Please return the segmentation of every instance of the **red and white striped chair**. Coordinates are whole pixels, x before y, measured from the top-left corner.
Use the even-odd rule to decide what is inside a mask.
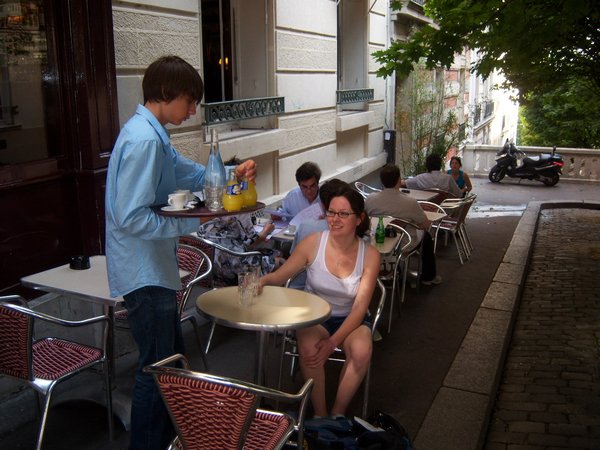
[[[26,302],[22,297],[15,295],[0,297],[0,374],[25,382],[44,398],[42,413],[36,446],[37,450],[41,449],[46,421],[53,391],[58,383],[69,378],[86,369],[99,365],[103,367],[109,434],[111,441],[113,436],[112,399],[111,380],[107,355],[108,316],[100,316],[78,321],[64,320],[29,309]],[[63,339],[48,337],[34,339],[34,320],[39,320],[65,327],[79,327],[103,323],[103,335],[102,344],[99,348]]]
[[[295,429],[297,433],[298,448],[302,448],[304,419],[313,383],[312,379],[306,382],[297,394],[289,394],[284,392],[229,378],[191,371],[187,360],[183,355],[177,354],[144,368],[144,371],[152,374],[177,432],[177,435],[170,448],[198,449],[225,449],[266,450],[283,448]],[[259,409],[262,398],[268,398],[278,402],[298,404],[298,420],[293,419],[290,415],[273,411]],[[183,368],[168,367],[176,363],[182,364]]]

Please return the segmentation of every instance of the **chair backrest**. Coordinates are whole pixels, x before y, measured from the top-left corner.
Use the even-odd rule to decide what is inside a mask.
[[[357,191],[365,198],[370,194],[374,192],[379,192],[382,190],[374,187],[359,181],[356,181],[354,184]]]
[[[405,253],[407,249],[411,248],[412,238],[410,234],[404,226],[400,225],[400,220],[390,217],[390,221],[387,226],[388,227],[394,229],[396,233],[400,233],[399,238],[393,253],[394,255],[399,256],[404,253]]]
[[[187,245],[196,248],[200,249],[205,255],[207,255],[212,266],[214,259],[214,247],[205,243],[194,235],[185,235],[179,237],[179,244]],[[212,289],[214,285],[213,273],[212,270],[208,277],[202,279],[197,285],[205,287]]]
[[[438,204],[434,202],[429,201],[419,200],[418,203],[424,211],[427,211],[441,213],[446,214],[446,212],[444,208]]]
[[[262,256],[262,253],[259,251],[250,251],[240,252],[232,250],[226,247],[203,236],[198,236],[198,239],[207,245],[213,248],[226,253],[230,255],[238,257],[255,256]]]
[[[437,188],[428,188],[423,190],[433,192],[437,194],[434,198],[430,200],[430,201],[434,203],[439,204],[443,201],[454,196],[453,194],[447,191]]]
[[[182,278],[182,289],[177,291],[177,297],[178,309],[180,316],[184,309],[192,289],[211,274],[212,270],[212,263],[208,255],[198,248],[180,243],[177,248],[177,257],[179,270],[180,269],[190,273]]]
[[[33,322],[33,317],[27,314],[22,304],[21,298],[17,296],[8,296],[4,297],[0,297],[0,374],[7,375],[17,378],[29,381],[33,379],[32,356]],[[21,305],[15,308],[15,303]]]
[[[147,367],[143,370],[152,373],[175,427],[180,441],[185,449],[242,449],[247,439],[260,440],[260,444],[246,445],[246,447],[266,449],[279,448],[281,441],[285,440],[293,428],[293,420],[287,415],[275,413],[269,414],[268,427],[262,419],[266,413],[257,409],[264,388],[228,378],[191,371],[182,355],[176,355]],[[163,364],[183,359],[185,369],[167,367]],[[248,433],[254,420],[259,428],[252,438]],[[310,387],[302,395],[307,399],[310,392]]]

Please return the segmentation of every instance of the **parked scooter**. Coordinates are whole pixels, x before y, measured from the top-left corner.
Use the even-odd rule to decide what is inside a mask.
[[[512,143],[507,140],[502,149],[497,153],[496,164],[489,172],[489,179],[493,182],[499,182],[507,175],[513,178],[517,178],[541,181],[548,186],[553,186],[558,183],[559,179],[564,163],[560,154],[556,154],[556,146],[553,147],[552,154],[541,154],[540,156],[528,157]],[[519,164],[520,157],[522,159]]]

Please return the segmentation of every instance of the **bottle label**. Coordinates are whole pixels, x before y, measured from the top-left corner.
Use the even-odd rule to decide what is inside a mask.
[[[228,185],[226,188],[226,194],[229,195],[240,195],[241,193],[241,189],[239,184],[231,184],[233,185]]]
[[[243,190],[247,190],[248,188],[248,181],[246,180],[242,180],[241,184],[241,188],[242,192]]]

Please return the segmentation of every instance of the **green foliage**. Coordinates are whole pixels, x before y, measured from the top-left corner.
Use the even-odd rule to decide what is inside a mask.
[[[600,5],[596,0],[429,0],[425,4],[425,13],[436,23],[436,27],[427,25],[414,32],[406,42],[393,41],[388,49],[375,52],[374,56],[381,66],[377,72],[378,76],[387,77],[395,73],[403,79],[413,70],[415,62],[424,61],[427,68],[450,67],[456,53],[460,53],[464,47],[478,50],[479,60],[472,68],[485,78],[495,70],[503,72],[507,80],[505,87],[517,88],[522,96],[535,92],[544,92],[548,89],[559,86],[572,76],[588,80],[596,95],[600,95]],[[399,10],[404,0],[392,0],[391,8]]]
[[[592,90],[586,82],[576,78],[572,78],[560,86],[546,93],[540,94],[531,94],[525,98],[522,104],[520,114],[519,145],[545,146],[556,145],[562,147],[587,148],[600,148],[600,98],[592,94]]]
[[[403,175],[415,175],[426,171],[425,160],[429,154],[439,154],[444,161],[450,148],[456,145],[458,141],[458,125],[455,113],[444,109],[445,85],[442,76],[433,82],[433,72],[422,69],[416,70],[405,85],[407,90],[402,94],[406,104],[397,121],[396,128],[402,135],[409,136],[408,142],[400,142],[401,152],[400,165]]]

